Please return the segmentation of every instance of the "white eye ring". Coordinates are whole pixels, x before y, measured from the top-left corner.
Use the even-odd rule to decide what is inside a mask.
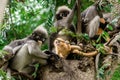
[[[63,13],[60,13],[60,16],[63,17],[64,17]]]
[[[39,36],[36,36],[36,38],[39,38]]]
[[[45,38],[43,38],[42,41],[45,41]]]

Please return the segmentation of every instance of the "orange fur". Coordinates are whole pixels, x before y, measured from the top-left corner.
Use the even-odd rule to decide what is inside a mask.
[[[99,28],[96,34],[97,35],[98,35],[102,34],[103,30],[102,28]]]
[[[61,38],[56,38],[58,39],[55,39],[54,43],[56,55],[57,53],[60,57],[65,58],[71,53],[75,53],[81,55],[89,57],[96,55],[98,52],[96,51],[86,53],[81,51],[82,49],[81,50],[80,46],[75,45],[71,45],[65,41]]]
[[[87,53],[80,51],[76,49],[72,51],[74,52],[72,53],[74,53],[85,56],[90,57],[94,56],[99,53],[96,51],[89,52]]]
[[[100,22],[104,24],[105,24],[105,19],[104,18],[100,18]]]
[[[59,38],[55,39],[54,43],[56,55],[57,53],[60,57],[65,58],[66,58],[69,53],[70,53],[71,49],[70,44],[66,43],[63,39]]]

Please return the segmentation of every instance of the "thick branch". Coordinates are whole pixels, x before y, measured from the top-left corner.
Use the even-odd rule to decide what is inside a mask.
[[[82,28],[81,25],[81,15],[79,14],[81,14],[80,10],[81,8],[80,4],[80,0],[77,0],[77,33],[81,33]]]
[[[1,0],[0,5],[0,26],[1,26],[3,21],[5,8],[7,4],[8,0]]]

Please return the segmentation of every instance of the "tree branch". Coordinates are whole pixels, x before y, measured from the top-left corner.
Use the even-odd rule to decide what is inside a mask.
[[[81,16],[80,13],[81,15],[80,8],[81,10],[80,0],[77,0],[77,32],[78,34],[81,33],[82,28],[81,25]]]

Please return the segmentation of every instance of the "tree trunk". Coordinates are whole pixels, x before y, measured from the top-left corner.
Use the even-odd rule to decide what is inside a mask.
[[[63,62],[59,63],[63,65],[61,67],[58,63],[57,65],[54,66],[52,66],[48,65],[40,68],[39,76],[40,75],[37,79],[38,80],[89,80],[87,79],[91,80],[95,80],[95,72],[94,61],[92,57],[90,58],[86,57],[82,57],[82,59],[80,60],[63,60],[61,61]],[[57,66],[57,68],[55,67],[56,66]]]
[[[77,32],[78,34],[82,32],[82,29],[81,22],[82,24],[81,19],[81,14],[80,16],[81,12],[80,9],[81,11],[81,4],[80,6],[81,2],[80,4],[81,0],[77,0],[77,17],[78,15],[77,20]]]
[[[1,26],[3,21],[5,8],[8,2],[8,0],[1,0],[0,3],[0,26]]]

